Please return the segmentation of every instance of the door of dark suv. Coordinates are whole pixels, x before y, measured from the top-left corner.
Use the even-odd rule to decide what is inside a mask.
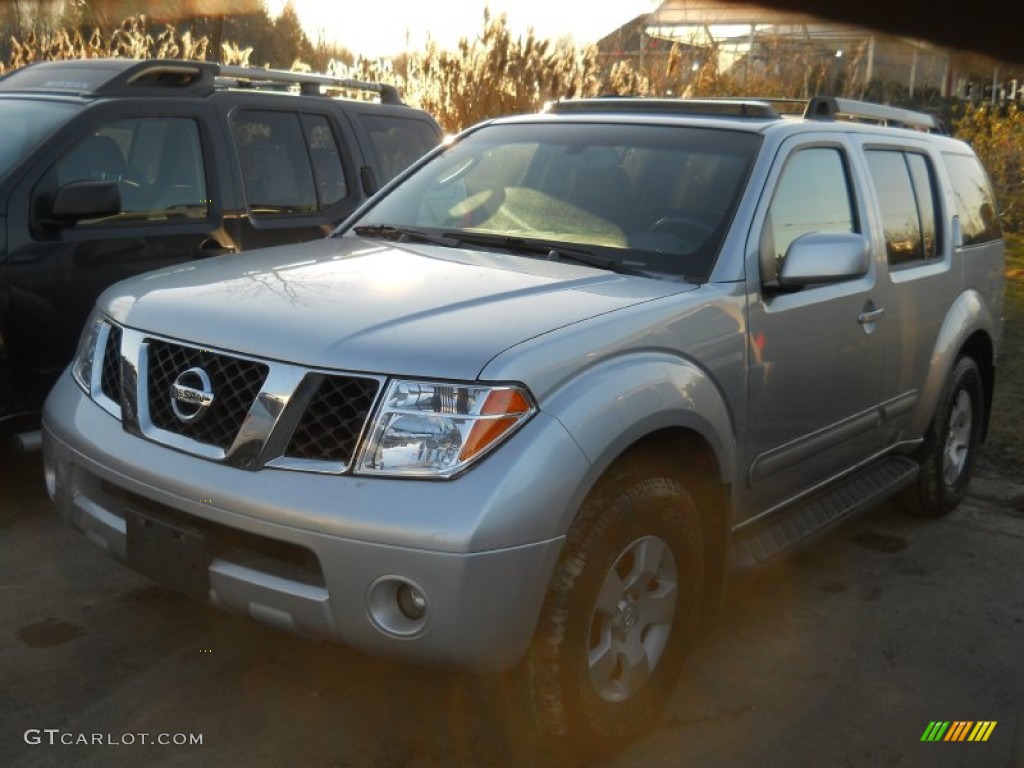
[[[214,160],[225,152],[214,118],[202,104],[188,106],[161,102],[108,105],[106,109],[94,110],[50,145],[12,189],[7,206],[8,274],[11,298],[8,346],[18,351],[15,375],[20,389],[42,394],[72,355],[82,321],[98,294],[110,284],[131,275],[204,256],[230,252],[237,249],[236,201],[223,164]],[[53,211],[56,192],[72,182],[115,182],[120,193],[121,214],[58,222]]]
[[[110,284],[149,270],[211,256],[324,237],[380,186],[441,140],[440,127],[424,112],[402,105],[394,92],[378,84],[341,81],[345,87],[378,92],[381,104],[321,95],[321,86],[338,83],[327,76],[226,67],[204,62],[92,60],[80,62],[45,62],[18,70],[0,79],[0,291],[0,439],[18,432],[31,447],[39,409],[49,388],[72,355],[80,328],[97,296]]]

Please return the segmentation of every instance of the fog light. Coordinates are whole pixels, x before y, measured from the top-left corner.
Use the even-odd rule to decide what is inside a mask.
[[[426,611],[426,599],[424,594],[414,585],[407,583],[403,583],[398,588],[396,594],[396,598],[399,608],[404,616],[411,620],[418,620],[422,618]]]
[[[423,589],[403,576],[386,575],[378,578],[370,585],[367,594],[367,603],[368,615],[373,624],[387,635],[402,638],[412,638],[424,632],[428,621],[427,614],[427,598]]]

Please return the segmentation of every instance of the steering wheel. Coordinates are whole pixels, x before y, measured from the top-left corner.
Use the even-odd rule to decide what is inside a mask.
[[[659,232],[672,235],[686,242],[699,244],[706,240],[715,229],[702,220],[692,216],[672,216],[661,218],[648,228],[648,232]]]
[[[505,199],[505,189],[501,187],[491,187],[476,193],[464,199],[449,209],[448,216],[452,226],[470,227],[477,226],[492,216],[503,203]]]

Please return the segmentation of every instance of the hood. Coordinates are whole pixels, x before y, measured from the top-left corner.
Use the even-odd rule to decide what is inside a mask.
[[[485,251],[392,243],[345,237],[220,257],[146,274],[117,284],[100,296],[100,307],[120,323],[139,330],[240,353],[316,367],[428,377],[474,379],[491,358],[518,343],[553,330],[595,316],[694,288],[688,284],[619,275],[602,270]]]

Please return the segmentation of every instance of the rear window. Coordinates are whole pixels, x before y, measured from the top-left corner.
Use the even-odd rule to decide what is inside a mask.
[[[972,155],[944,154],[943,158],[949,173],[952,184],[957,213],[960,223],[964,247],[1000,239],[1001,233],[994,195],[986,173],[978,159]]]
[[[7,174],[14,164],[79,110],[78,106],[58,102],[10,98],[0,100],[0,178]]]

